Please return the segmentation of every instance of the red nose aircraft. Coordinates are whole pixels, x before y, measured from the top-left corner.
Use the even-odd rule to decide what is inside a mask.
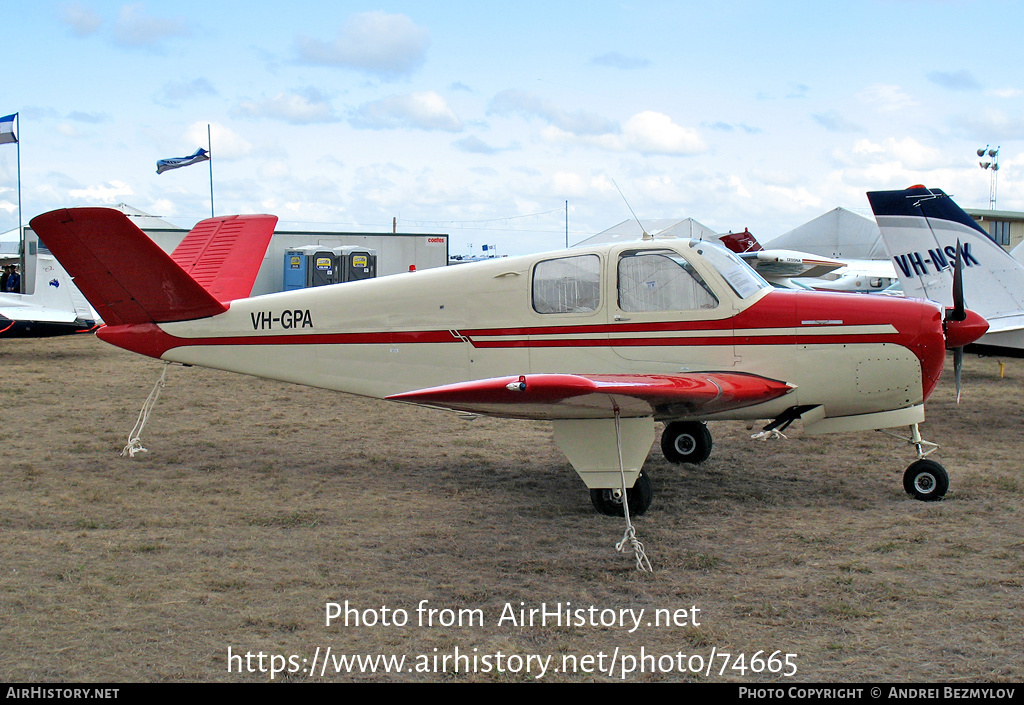
[[[932,302],[868,296],[775,290],[735,255],[715,243],[686,239],[644,240],[496,260],[247,298],[274,226],[272,216],[243,216],[206,220],[168,257],[118,210],[77,207],[45,213],[31,224],[105,321],[97,336],[117,346],[159,359],[474,414],[553,421],[555,440],[589,489],[594,506],[603,514],[643,513],[651,503],[651,483],[642,468],[653,441],[656,420],[665,424],[660,446],[669,461],[699,463],[710,455],[712,440],[705,422],[724,419],[769,420],[764,433],[780,431],[799,418],[808,434],[910,426],[919,458],[904,473],[905,490],[922,500],[940,499],[949,482],[941,465],[925,458],[918,426],[924,419],[923,405],[939,379],[947,348],[962,346],[986,332],[986,321],[957,305],[947,311]]]

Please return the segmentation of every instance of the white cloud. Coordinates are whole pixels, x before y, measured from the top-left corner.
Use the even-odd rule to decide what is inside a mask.
[[[311,124],[337,121],[339,119],[328,101],[313,87],[301,91],[281,92],[273,97],[257,101],[243,101],[234,109],[233,114],[249,117],[263,117],[282,120],[291,124]]]
[[[102,19],[93,11],[84,7],[79,2],[65,4],[60,11],[60,21],[69,26],[73,34],[82,37],[90,35],[96,32],[102,24]]]
[[[180,17],[169,19],[152,16],[145,13],[142,2],[121,6],[114,27],[115,42],[123,46],[159,48],[165,39],[180,36],[185,36],[190,33],[186,19]]]
[[[360,70],[386,78],[395,78],[410,74],[424,62],[430,42],[429,33],[418,26],[406,15],[375,11],[352,15],[340,30],[338,38],[331,43],[304,36],[296,38],[296,47],[301,60],[311,64],[346,67]]]
[[[678,125],[667,115],[653,111],[644,111],[629,118],[620,130],[597,135],[578,135],[564,131],[552,125],[542,130],[542,137],[553,142],[570,142],[592,146],[615,152],[635,152],[646,155],[688,156],[707,151],[707,146],[696,130]]]
[[[175,214],[175,200],[164,198],[159,198],[152,201],[148,207],[143,210],[159,217],[165,217]]]
[[[475,135],[470,135],[454,142],[453,145],[460,150],[467,153],[484,154],[495,154],[502,150],[488,144]]]
[[[669,116],[653,111],[645,111],[632,116],[623,126],[623,138],[627,148],[645,154],[684,155],[696,154],[707,150],[707,146],[695,130],[681,126],[673,122]]]
[[[948,165],[948,160],[941,150],[923,144],[912,138],[908,137],[900,140],[893,138],[888,138],[879,143],[865,139],[855,142],[852,152],[855,155],[869,157],[868,161],[877,163],[895,160],[908,169],[917,170],[927,170],[940,168]]]
[[[569,113],[564,111],[555,104],[533,93],[519,90],[504,90],[493,97],[488,108],[488,113],[506,116],[516,114],[528,117],[538,117],[562,131],[577,135],[600,135],[618,130],[615,122],[597,115],[580,111]]]
[[[159,98],[162,102],[175,104],[181,101],[198,97],[215,95],[218,93],[206,78],[197,78],[190,81],[178,80],[169,81],[165,83]]]
[[[355,110],[350,120],[352,125],[359,128],[374,129],[388,129],[411,128],[432,131],[460,132],[463,128],[462,122],[441,96],[433,91],[428,91],[404,95],[392,96],[364,104]]]
[[[834,132],[848,133],[851,132],[864,132],[864,128],[857,124],[851,121],[834,110],[830,110],[823,113],[811,115],[816,122],[827,130]]]
[[[571,200],[591,197],[597,194],[609,194],[616,193],[614,185],[603,175],[587,175],[570,171],[557,171],[548,178],[545,190]]]
[[[602,55],[595,57],[591,60],[592,64],[627,70],[633,70],[645,68],[651,65],[651,60],[638,57],[624,55],[616,51],[612,51]]]
[[[207,128],[209,124],[212,146],[212,152],[214,159],[235,159],[249,155],[252,150],[252,144],[230,129],[218,123],[196,122],[188,127],[183,137],[185,148],[190,149],[207,146]]]
[[[953,72],[935,71],[929,72],[927,75],[928,80],[947,89],[959,91],[976,91],[981,89],[981,85],[971,72],[967,70],[962,70]]]
[[[824,202],[820,196],[810,192],[806,187],[794,187],[790,188],[775,186],[766,186],[765,191],[772,196],[773,202],[786,205],[792,210],[798,210],[808,208],[824,208]]]
[[[954,123],[972,135],[1000,135],[1004,141],[1008,139],[1021,139],[1024,135],[1024,117],[1019,114],[1009,115],[1001,110],[990,108],[979,108],[956,118]]]
[[[132,196],[134,192],[130,185],[118,180],[112,180],[105,184],[93,186],[81,189],[73,189],[69,191],[69,195],[74,198],[83,199],[88,202],[109,204],[119,202],[126,196]]]
[[[871,104],[883,111],[894,111],[917,105],[916,101],[906,94],[900,86],[881,84],[875,84],[861,91],[858,96],[863,102]]]

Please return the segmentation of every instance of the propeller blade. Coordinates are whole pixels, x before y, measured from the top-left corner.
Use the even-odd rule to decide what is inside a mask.
[[[953,308],[947,310],[945,320],[948,321],[963,321],[966,317],[966,311],[963,287],[962,268],[961,244],[958,238],[956,249],[956,255],[954,264],[953,283]]]
[[[962,369],[964,354],[964,347],[958,347],[954,349],[954,370],[956,393],[956,399],[958,405],[961,399],[962,383]]]

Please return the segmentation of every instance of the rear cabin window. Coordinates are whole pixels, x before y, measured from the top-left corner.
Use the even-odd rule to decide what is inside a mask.
[[[533,306],[535,311],[542,314],[575,313],[584,313],[598,310],[600,303],[600,258],[596,255],[582,255],[541,261],[535,266],[533,276]]]
[[[620,310],[629,312],[694,310],[699,309],[711,309],[718,306],[719,301],[703,279],[684,258],[672,251],[644,251],[626,253],[620,257],[618,264],[618,298]]]

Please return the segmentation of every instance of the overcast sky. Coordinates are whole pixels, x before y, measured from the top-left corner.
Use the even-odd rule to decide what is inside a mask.
[[[450,232],[453,255],[490,244],[506,255],[554,249],[565,243],[565,201],[571,243],[631,217],[614,181],[640,218],[693,218],[718,231],[749,229],[765,241],[840,205],[869,216],[865,191],[923,184],[944,188],[964,207],[988,208],[990,173],[978,168],[977,147],[1001,145],[998,208],[1024,211],[1024,75],[1019,47],[1024,31],[1024,3],[940,0],[869,2],[624,2],[598,1],[266,2],[240,1],[4,2],[5,69],[0,80],[0,116],[19,112],[24,218],[65,206],[127,203],[187,228],[210,213],[209,170],[202,164],[156,175],[157,159],[187,155],[205,145],[211,124],[216,214],[274,212],[287,228],[390,230],[395,216],[402,232]],[[16,147],[0,144],[0,231],[17,227]]]

